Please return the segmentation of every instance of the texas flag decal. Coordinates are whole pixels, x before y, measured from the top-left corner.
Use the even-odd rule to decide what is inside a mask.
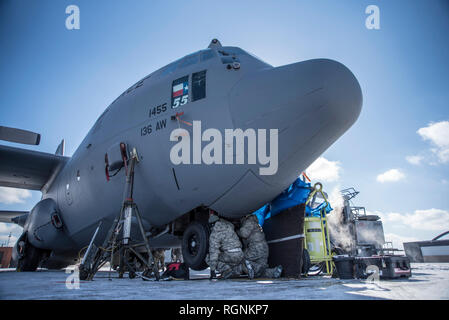
[[[185,104],[188,102],[189,85],[188,84],[189,80],[188,76],[184,76],[184,77],[178,79],[172,82],[172,108],[176,108]]]
[[[173,86],[173,97],[176,97],[181,96],[185,94],[188,94],[188,82],[183,82],[185,83],[176,84],[178,85]]]

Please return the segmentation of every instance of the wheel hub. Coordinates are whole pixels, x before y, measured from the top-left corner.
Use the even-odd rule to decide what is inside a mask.
[[[197,240],[196,235],[194,235],[190,238],[189,245],[189,252],[194,256],[196,256],[198,252]]]

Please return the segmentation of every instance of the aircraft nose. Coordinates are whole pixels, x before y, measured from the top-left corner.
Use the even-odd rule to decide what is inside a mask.
[[[360,86],[357,80],[351,71],[341,63],[331,60],[312,60],[311,65],[315,67],[316,79],[316,89],[309,94],[316,94],[319,101],[319,110],[312,110],[330,120],[329,125],[334,125],[343,131],[339,136],[352,126],[360,115],[362,104],[362,94]]]
[[[267,182],[284,185],[288,185],[351,126],[357,119],[361,111],[362,101],[362,95],[360,85],[352,72],[341,63],[326,59],[315,59],[270,69],[266,69],[243,79],[232,89],[230,96],[230,112],[236,128],[278,129],[278,172],[273,176],[261,176]]]

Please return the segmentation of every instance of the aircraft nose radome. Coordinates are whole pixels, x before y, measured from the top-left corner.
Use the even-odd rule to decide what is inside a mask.
[[[270,69],[266,69],[250,75],[244,78],[234,86],[230,93],[230,110],[235,127],[242,128],[252,127],[265,128],[277,128],[282,131],[308,114],[314,114],[319,122],[320,117],[333,118],[335,122],[341,122],[342,126],[353,124],[360,114],[362,102],[361,90],[357,80],[349,69],[339,62],[326,59],[315,59]]]
[[[326,117],[337,123],[341,129],[345,131],[356,121],[360,114],[362,105],[362,94],[360,86],[357,80],[351,71],[347,67],[340,63],[332,60],[320,59],[310,61],[316,64],[316,73],[321,79],[322,85],[318,91],[322,90],[320,107],[322,108],[322,113],[329,113]]]
[[[321,124],[320,128],[326,126],[337,127],[344,132],[356,121],[361,111],[362,101],[362,95],[360,86],[356,78],[348,68],[339,62],[327,59],[316,59],[284,66],[280,71],[285,74],[283,80],[279,81],[286,88],[278,91],[279,100],[280,102],[278,112],[286,114],[282,115],[289,125],[280,125],[279,130],[285,130],[292,126],[298,125],[303,128],[308,126],[306,120]]]
[[[307,91],[297,91],[294,103],[286,101],[284,106],[291,114],[289,124],[280,128],[279,135],[279,168],[277,177],[265,178],[273,183],[289,185],[299,173],[303,171],[353,125],[361,112],[362,96],[360,85],[351,71],[342,64],[335,61],[324,59],[318,59],[290,65],[296,75],[294,83],[298,86],[308,81]]]
[[[273,176],[263,176],[262,179],[271,184],[286,186],[290,183],[345,132],[357,119],[361,111],[362,101],[362,95],[360,85],[351,71],[342,64],[332,60],[324,59],[315,59],[270,69],[266,69],[243,79],[232,89],[230,96],[230,112],[236,128],[244,128],[278,129],[279,133],[278,172]]]

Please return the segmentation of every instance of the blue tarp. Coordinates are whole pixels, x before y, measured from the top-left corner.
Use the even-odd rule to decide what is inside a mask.
[[[305,203],[310,193],[313,189],[310,183],[305,182],[298,177],[291,185],[273,200],[262,207],[253,213],[258,217],[259,223],[262,227],[264,221],[284,210],[298,205],[302,203]],[[326,214],[333,210],[329,203],[324,202],[317,207],[312,209],[308,204],[306,207],[306,216],[320,216],[321,209],[325,208]]]

